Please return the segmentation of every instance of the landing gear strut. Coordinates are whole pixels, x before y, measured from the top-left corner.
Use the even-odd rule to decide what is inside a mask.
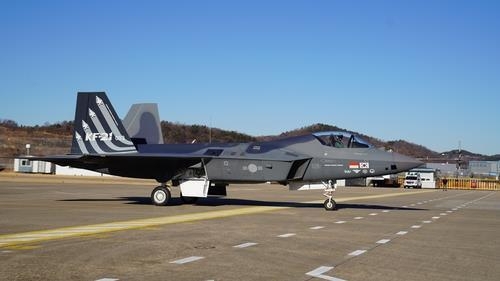
[[[336,189],[336,183],[332,183],[334,182],[331,180],[329,180],[328,183],[323,183],[325,186],[325,191],[323,195],[328,198],[324,201],[324,206],[325,210],[330,211],[337,210],[336,203],[334,199],[333,201],[333,193]]]
[[[154,189],[151,194],[151,199],[153,204],[157,206],[163,206],[167,205],[169,200],[170,200],[171,196],[170,188],[164,183],[162,183],[162,184]]]

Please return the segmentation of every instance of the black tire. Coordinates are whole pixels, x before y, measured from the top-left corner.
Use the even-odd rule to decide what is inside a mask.
[[[151,200],[154,205],[159,206],[166,206],[171,197],[171,194],[167,187],[159,186],[152,191],[151,196]]]
[[[337,209],[336,206],[336,202],[332,199],[333,200],[327,199],[324,202],[324,206],[325,210],[330,211],[336,210]]]
[[[198,197],[183,196],[181,192],[180,197],[183,203],[188,204],[194,204],[198,201]]]

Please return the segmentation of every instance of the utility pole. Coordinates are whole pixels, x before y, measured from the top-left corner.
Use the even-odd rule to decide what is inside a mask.
[[[499,172],[500,168],[500,161],[497,161],[497,165],[496,178],[497,181],[500,180],[500,176]]]
[[[459,139],[458,144],[458,155],[456,167],[457,167],[457,179],[460,175],[460,174],[462,163],[462,159],[461,146],[461,142]]]

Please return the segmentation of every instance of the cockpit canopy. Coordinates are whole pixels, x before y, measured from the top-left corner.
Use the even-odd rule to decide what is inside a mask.
[[[368,148],[373,146],[358,136],[354,134],[348,132],[342,131],[328,131],[326,132],[319,132],[313,134],[323,145],[340,148]]]

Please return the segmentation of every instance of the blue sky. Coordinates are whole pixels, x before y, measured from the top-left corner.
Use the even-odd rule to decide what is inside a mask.
[[[488,155],[500,153],[500,1],[254,1],[0,1],[0,119],[11,119],[23,125],[35,125],[73,119],[77,91],[106,91],[122,119],[133,102],[155,102],[159,104],[161,119],[188,124],[204,124],[254,135],[269,135],[317,123],[326,123],[373,136],[386,141],[402,139],[425,146],[438,152],[456,149],[460,141],[463,149]]]

